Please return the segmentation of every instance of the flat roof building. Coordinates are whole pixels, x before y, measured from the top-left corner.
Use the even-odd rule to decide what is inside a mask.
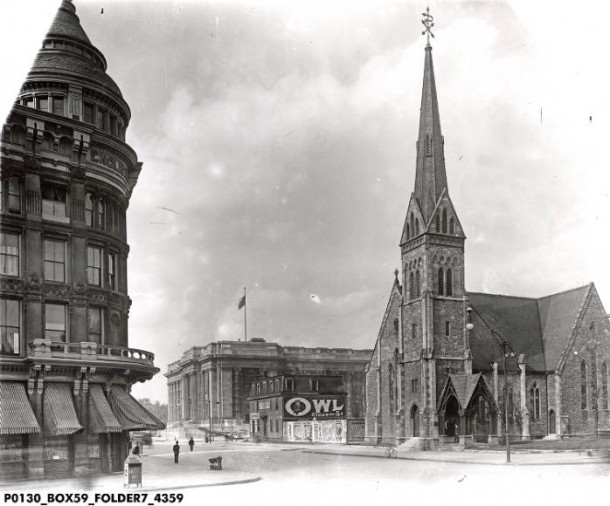
[[[168,380],[168,430],[176,430],[181,436],[180,427],[188,426],[206,428],[212,427],[227,431],[237,427],[246,428],[249,423],[250,412],[248,401],[252,384],[262,379],[285,374],[310,374],[339,376],[343,381],[349,400],[345,408],[347,416],[357,418],[364,416],[364,402],[365,368],[370,358],[371,350],[355,350],[347,348],[334,348],[286,346],[256,338],[247,341],[220,341],[193,348],[185,352],[179,360],[170,364],[165,375]]]

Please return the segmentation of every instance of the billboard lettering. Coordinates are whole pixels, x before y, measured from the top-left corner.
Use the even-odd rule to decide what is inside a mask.
[[[318,397],[314,398],[298,397],[289,398],[285,401],[284,408],[284,418],[301,419],[340,418],[344,417],[344,411],[345,401],[344,397],[332,396],[334,397]]]

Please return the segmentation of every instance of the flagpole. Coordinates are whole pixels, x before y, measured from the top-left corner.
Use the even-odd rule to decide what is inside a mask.
[[[247,342],[247,306],[246,287],[244,287],[244,330],[245,342]]]

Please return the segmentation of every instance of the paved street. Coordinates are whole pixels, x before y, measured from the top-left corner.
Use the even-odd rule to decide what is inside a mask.
[[[347,447],[345,454],[337,454],[333,447],[324,447],[231,443],[197,444],[194,452],[182,451],[179,464],[174,464],[170,442],[157,444],[152,448],[146,448],[143,458],[144,476],[144,489],[172,489],[184,495],[184,504],[201,504],[203,500],[223,504],[243,504],[254,505],[287,501],[291,504],[345,504],[346,500],[359,504],[402,498],[406,501],[427,496],[433,503],[472,504],[472,500],[514,505],[515,501],[553,500],[558,504],[580,502],[584,497],[607,496],[610,482],[610,465],[604,461],[588,459],[580,454],[515,455],[513,466],[500,465],[505,455],[497,452],[453,452],[453,462],[432,461],[449,456],[435,452],[400,454],[398,459],[385,459],[381,449]],[[117,474],[86,482],[82,481],[3,484],[2,491],[87,489],[93,491],[122,491],[122,475]],[[210,471],[207,459],[219,455],[223,456],[223,471]],[[210,486],[224,484],[231,486]]]

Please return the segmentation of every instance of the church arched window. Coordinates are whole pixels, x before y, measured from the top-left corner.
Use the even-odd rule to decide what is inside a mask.
[[[530,389],[530,413],[533,420],[539,420],[541,415],[540,396],[540,392],[539,388],[536,383],[533,383]]]
[[[420,271],[419,268],[416,272],[416,296],[419,297],[421,296],[421,280]]]
[[[608,409],[608,386],[607,367],[607,363],[603,361],[602,366],[602,407],[603,411]]]
[[[414,231],[416,236],[419,235],[420,232],[419,227],[419,221],[416,217],[415,222],[415,231]]]
[[[395,374],[393,365],[390,363],[388,366],[388,383],[389,397],[390,409],[392,413],[396,411],[395,400]]]
[[[406,233],[407,239],[409,239],[411,235],[410,232],[410,226],[407,222],[406,229]]]
[[[442,233],[447,233],[447,210],[445,209],[443,209],[442,214]]]
[[[452,288],[453,282],[452,275],[452,271],[451,269],[447,269],[446,275],[445,292],[447,296],[452,296],[453,294]]]
[[[444,271],[442,267],[438,269],[438,292],[436,292],[440,295],[444,295]]]
[[[441,215],[437,214],[435,220],[436,228],[436,232],[439,233],[441,232],[440,216]]]
[[[598,396],[597,374],[597,357],[596,350],[594,347],[591,351],[590,377],[591,387],[591,408],[594,410],[598,408],[597,403]]]
[[[449,234],[454,235],[455,233],[455,226],[454,219],[455,218],[451,217],[449,223]]]
[[[585,361],[583,360],[580,365],[581,373],[581,409],[583,410],[587,409],[587,369]]]
[[[412,270],[409,275],[409,293],[410,299],[416,298],[415,297],[415,280],[414,273]]]

